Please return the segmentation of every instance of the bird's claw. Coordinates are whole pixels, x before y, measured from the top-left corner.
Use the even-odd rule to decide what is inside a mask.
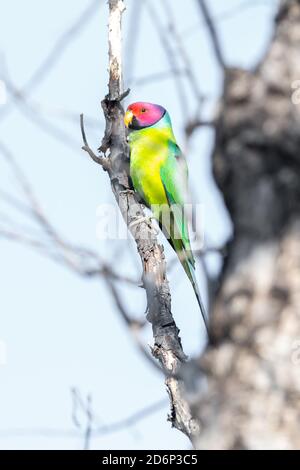
[[[129,225],[129,228],[132,228],[142,223],[145,223],[150,226],[151,224],[151,220],[154,218],[151,216],[141,216],[137,217],[134,217],[134,220],[131,221]]]
[[[153,229],[157,236],[159,232],[152,224],[152,220],[154,220],[156,219],[152,216],[142,216],[140,217],[136,217],[131,223],[130,221],[129,227],[130,229],[142,223],[146,223],[151,229]]]

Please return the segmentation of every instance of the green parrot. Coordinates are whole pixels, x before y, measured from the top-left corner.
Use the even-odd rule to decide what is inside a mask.
[[[205,325],[208,332],[208,324],[204,307],[202,303],[200,293],[195,275],[195,261],[191,247],[188,230],[188,223],[184,211],[184,205],[187,201],[188,184],[188,171],[186,161],[177,144],[174,136],[170,117],[167,111],[160,105],[142,102],[137,102],[128,106],[124,119],[125,125],[129,128],[130,164],[130,174],[135,191],[139,194],[146,206],[150,208],[161,229],[175,251],[193,287]]]

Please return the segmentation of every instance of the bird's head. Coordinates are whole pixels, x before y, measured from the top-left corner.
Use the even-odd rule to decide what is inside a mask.
[[[154,104],[143,102],[137,102],[128,106],[127,110],[124,117],[124,121],[126,126],[131,130],[137,130],[141,129],[146,128],[155,124],[163,117],[166,111],[162,106]]]

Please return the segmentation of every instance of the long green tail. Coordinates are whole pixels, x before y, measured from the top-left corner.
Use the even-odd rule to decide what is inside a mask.
[[[165,207],[161,206],[161,211],[157,219],[161,229],[176,253],[193,287],[208,336],[210,339],[208,321],[205,309],[201,299],[200,291],[198,285],[195,274],[195,260],[191,248],[188,231],[188,225],[183,212],[182,206],[178,205],[172,205]],[[162,216],[167,215],[166,218]]]
[[[195,273],[195,261],[192,253],[188,236],[185,236],[185,241],[177,236],[175,237],[176,229],[174,233],[174,226],[168,230],[160,224],[161,229],[176,253],[191,283],[193,287],[197,300],[204,323],[207,331],[208,336],[210,337],[209,330],[208,321],[206,313],[205,308],[202,302],[200,292],[196,278]],[[170,237],[169,231],[174,235]]]
[[[208,321],[204,305],[203,305],[200,292],[196,278],[195,273],[195,269],[194,267],[188,259],[182,260],[180,259],[182,265],[193,287],[197,300],[203,320],[208,334],[209,336],[209,328]]]

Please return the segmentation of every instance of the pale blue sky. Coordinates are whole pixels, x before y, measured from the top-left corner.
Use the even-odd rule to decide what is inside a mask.
[[[1,267],[0,340],[7,344],[7,366],[0,366],[0,449],[82,448],[83,438],[20,436],[11,435],[9,430],[45,428],[67,430],[75,430],[71,417],[71,387],[76,386],[83,394],[92,393],[93,408],[101,423],[107,424],[126,417],[138,410],[166,397],[162,377],[150,367],[137,350],[102,283],[83,280],[26,248],[0,240]],[[70,43],[57,62],[29,98],[45,107],[43,118],[67,132],[73,142],[69,146],[53,138],[37,125],[24,107],[16,107],[0,124],[0,140],[7,144],[28,176],[47,214],[66,237],[74,242],[95,248],[110,260],[118,247],[125,253],[119,260],[122,271],[136,272],[139,267],[132,242],[96,241],[96,209],[99,204],[113,201],[107,176],[82,153],[78,123],[64,120],[52,110],[61,109],[71,111],[77,116],[82,112],[99,120],[99,129],[88,127],[91,143],[96,147],[103,133],[103,120],[99,104],[107,89],[107,44],[106,40],[107,10],[106,2],[99,0],[99,9],[74,40]],[[88,5],[90,0],[61,1],[57,0],[0,0],[0,79],[3,74],[4,58],[11,79],[18,88],[25,84],[57,39]],[[218,27],[226,60],[231,65],[253,66],[264,51],[271,31],[276,1],[210,0],[214,15],[219,16]],[[213,243],[222,243],[230,234],[230,225],[221,199],[212,182],[209,158],[213,134],[205,128],[193,138],[188,156],[192,183],[197,201],[203,203],[206,239]],[[212,98],[205,110],[205,116],[210,117],[214,108],[211,104],[220,92],[220,75],[195,0],[171,0],[171,4],[202,91]],[[190,447],[188,440],[166,422],[167,402],[165,407],[128,430],[95,438],[91,442],[93,448],[104,449],[161,449],[182,449]],[[134,70],[128,70],[128,62],[124,61],[126,72],[135,79],[170,69],[155,30],[145,8],[138,26],[131,21],[132,9],[137,7],[137,0],[128,1],[125,16],[125,46],[129,27],[139,31]],[[175,317],[181,330],[184,348],[188,354],[197,354],[203,339],[203,328],[193,293],[179,266],[170,277]],[[160,103],[169,110],[179,143],[183,143],[182,125],[187,117],[179,106],[174,84],[172,78],[162,81],[133,86],[130,101],[142,100]],[[136,314],[143,313],[145,298],[141,289],[124,290],[124,297]],[[0,157],[0,186],[14,193],[17,189],[9,170]],[[161,0],[151,0],[166,25],[165,12],[160,8]],[[190,98],[188,110],[192,110],[194,104]],[[0,104],[0,118],[6,107]],[[0,200],[0,212],[7,210]],[[150,328],[146,340],[151,344]],[[216,261],[211,260],[211,270],[216,266]],[[223,15],[224,11],[232,11],[230,16]],[[248,5],[242,9],[237,6],[243,3]],[[197,272],[201,280],[200,266]],[[172,251],[167,248],[167,257]]]

